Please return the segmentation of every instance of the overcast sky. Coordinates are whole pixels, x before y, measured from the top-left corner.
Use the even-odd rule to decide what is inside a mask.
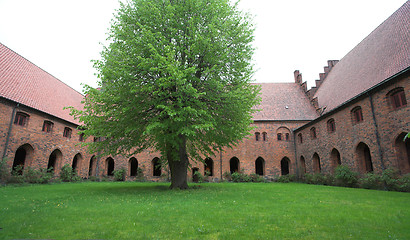
[[[310,87],[329,60],[340,59],[403,4],[405,0],[285,0],[241,0],[240,8],[253,14],[256,28],[254,45],[257,49],[254,56],[257,72],[254,77],[256,82],[293,82],[293,71],[299,69],[303,75],[303,80],[308,81]],[[95,71],[90,60],[98,58],[104,41],[114,12],[119,7],[118,0],[0,0],[0,42],[67,84],[78,91],[82,91],[81,82],[96,87]]]

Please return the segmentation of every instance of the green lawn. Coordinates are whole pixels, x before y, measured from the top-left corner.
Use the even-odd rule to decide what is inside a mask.
[[[244,183],[196,184],[192,189],[184,191],[168,190],[168,183],[104,182],[88,182],[47,185],[12,186],[0,187],[0,239],[146,239],[410,239],[410,193],[391,192],[289,183]]]

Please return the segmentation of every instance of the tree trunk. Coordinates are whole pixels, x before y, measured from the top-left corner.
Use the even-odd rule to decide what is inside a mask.
[[[180,149],[172,149],[178,151],[178,154],[177,154],[170,152],[167,153],[167,158],[170,169],[171,175],[171,184],[170,188],[173,189],[188,189],[187,178],[188,158],[186,150],[186,140],[184,136],[180,136],[181,142],[178,148]]]

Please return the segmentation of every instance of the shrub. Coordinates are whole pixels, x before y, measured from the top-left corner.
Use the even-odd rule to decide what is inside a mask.
[[[66,182],[72,182],[79,181],[80,179],[80,178],[73,170],[69,164],[65,164],[61,169],[60,176],[61,181]]]
[[[384,182],[387,189],[387,190],[392,191],[399,191],[400,187],[400,182],[399,177],[400,179],[399,171],[395,169],[389,168],[382,172],[382,179]]]
[[[400,182],[399,189],[397,190],[404,192],[410,192],[410,174],[407,174],[405,175],[400,178]]]
[[[36,183],[45,184],[50,182],[53,177],[53,174],[52,169],[46,170],[48,169],[42,169],[36,170],[29,167],[23,176],[24,181],[30,183]]]
[[[0,158],[0,183],[5,183],[9,177],[10,176],[8,171],[7,170],[7,160],[6,158],[2,158],[1,160]]]
[[[116,181],[125,181],[126,174],[126,170],[124,168],[120,168],[122,169],[116,170],[113,171],[114,179]]]
[[[227,181],[231,181],[232,179],[232,174],[229,172],[224,172],[223,175],[223,179]]]
[[[198,171],[197,170],[194,174],[193,178],[194,182],[196,182],[203,183],[204,181],[204,176],[202,176],[202,174]]]
[[[296,175],[292,174],[286,174],[288,175],[283,175],[279,176],[276,180],[278,182],[284,183],[295,182],[297,179]]]
[[[137,170],[137,175],[135,180],[140,182],[145,181],[145,177],[144,174],[143,169],[138,167]]]
[[[232,181],[235,182],[251,182],[251,178],[246,174],[237,172],[235,172],[231,174]]]
[[[361,178],[360,179],[360,186],[361,188],[370,189],[376,189],[380,190],[384,189],[383,180],[381,176],[377,174],[372,173],[368,173]]]
[[[265,179],[261,176],[257,174],[253,173],[249,175],[251,181],[254,182],[265,182]]]
[[[334,176],[335,178],[335,184],[339,186],[348,187],[357,187],[358,183],[358,173],[355,172],[351,170],[350,169],[349,167],[344,165],[339,165],[335,170]]]

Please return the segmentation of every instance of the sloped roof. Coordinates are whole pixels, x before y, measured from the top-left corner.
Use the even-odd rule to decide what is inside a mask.
[[[253,114],[253,120],[257,121],[260,120],[312,120],[318,117],[314,108],[310,103],[309,100],[298,84],[294,83],[258,83],[261,87],[261,95],[262,101],[260,105],[255,108],[263,110]]]
[[[324,81],[320,86],[314,96],[317,97],[320,108],[326,107],[327,112],[341,105],[345,102],[372,87],[410,66],[410,1],[408,1],[364,39],[334,66]]]
[[[64,107],[72,106],[78,109],[82,109],[82,103],[83,95],[51,75],[26,59],[0,43],[0,96],[54,116],[75,124],[80,124],[69,115],[69,110],[63,110]]]

